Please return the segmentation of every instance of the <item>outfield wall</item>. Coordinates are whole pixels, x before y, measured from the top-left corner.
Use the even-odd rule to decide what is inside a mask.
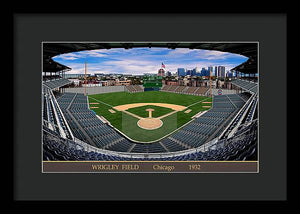
[[[90,95],[95,94],[109,93],[114,92],[121,92],[126,91],[126,87],[124,86],[97,86],[93,87],[87,87],[86,89],[86,93]],[[83,87],[79,87],[77,88],[65,88],[65,92],[78,93],[85,93],[85,88]]]

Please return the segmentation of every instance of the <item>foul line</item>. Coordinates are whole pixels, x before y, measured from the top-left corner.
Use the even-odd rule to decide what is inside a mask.
[[[92,97],[88,97],[95,100],[101,103],[113,108],[114,106],[108,104],[96,99]]]
[[[132,113],[125,110],[124,110],[121,112],[127,113],[127,114],[132,116],[138,119],[145,119],[141,117]]]
[[[210,98],[210,97],[207,98],[192,104],[186,107],[186,108],[190,108],[188,107],[195,105],[204,101]]]
[[[161,119],[171,115],[179,111],[174,110],[176,111],[173,111],[164,115],[163,115],[159,117],[157,117],[157,119]]]

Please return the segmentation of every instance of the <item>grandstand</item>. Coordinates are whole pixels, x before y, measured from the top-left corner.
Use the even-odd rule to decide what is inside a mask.
[[[127,91],[131,93],[142,92],[144,91],[142,87],[139,85],[130,85],[126,86]]]
[[[100,119],[90,108],[87,97],[82,93],[66,93],[63,88],[71,82],[63,77],[68,68],[58,64],[56,69],[46,63],[43,72],[57,73],[52,77],[44,75],[42,86],[43,100],[42,104],[43,130],[43,160],[150,160],[174,160],[178,161],[199,160],[257,160],[258,92],[258,83],[237,79],[231,82],[241,89],[240,93],[223,95],[213,95],[212,108],[195,117],[189,122],[156,142],[146,143],[133,141],[120,133],[114,127]],[[75,49],[65,44],[45,44],[44,54],[48,60],[50,56],[70,52],[89,49],[88,45],[82,46],[78,44]],[[160,91],[196,95],[207,95],[208,87],[195,87],[164,85]],[[130,85],[125,87],[129,93],[137,93],[145,91],[140,85]],[[218,50],[216,46],[208,46],[213,50]],[[237,51],[247,47],[240,46]],[[96,45],[89,47],[95,50]],[[47,47],[52,50],[47,53]],[[58,52],[53,51],[56,47]],[[229,51],[234,52],[232,47]],[[205,46],[197,45],[201,48]]]
[[[180,86],[164,85],[161,89],[161,91],[171,92],[178,93],[194,95],[197,95],[206,96],[207,93],[209,89],[208,87],[194,87],[184,86]]]
[[[245,80],[238,79],[233,81],[232,80],[232,84],[236,85],[237,86],[242,89],[242,90],[247,91],[251,93],[257,93],[258,85],[257,83]]]
[[[44,160],[52,161],[57,160],[75,160],[79,161],[84,160],[107,161],[141,161],[145,160],[150,161],[186,161],[193,160],[191,161],[202,160],[239,160],[243,161],[248,160],[257,160],[257,119],[249,125],[240,130],[235,136],[219,142],[205,151],[194,151],[190,153],[174,155],[170,153],[164,157],[143,157],[143,158],[114,154],[112,153],[108,154],[104,152],[90,151],[86,150],[75,142],[50,133],[46,128],[43,132],[43,154]],[[169,150],[172,151],[177,151],[183,147],[177,146],[179,147],[168,146]],[[168,143],[164,144],[168,145]]]
[[[68,80],[63,78],[59,78],[61,79],[49,80],[51,81],[46,81],[42,84],[50,89],[55,89],[59,88],[63,86],[71,83],[72,82]]]

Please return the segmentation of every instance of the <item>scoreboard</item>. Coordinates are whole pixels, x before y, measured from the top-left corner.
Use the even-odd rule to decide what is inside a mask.
[[[162,87],[162,77],[160,76],[148,75],[150,76],[144,76],[143,79],[143,87],[145,88]]]

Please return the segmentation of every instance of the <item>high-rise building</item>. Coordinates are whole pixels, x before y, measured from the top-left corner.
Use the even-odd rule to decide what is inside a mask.
[[[177,76],[185,76],[186,75],[185,68],[178,68],[177,71]]]
[[[201,76],[206,76],[207,72],[208,71],[204,68],[202,68],[201,72]]]
[[[233,72],[229,71],[227,73],[227,77],[229,78],[233,78]]]
[[[216,76],[224,78],[225,76],[225,66],[218,66],[218,75]]]
[[[171,72],[169,71],[167,71],[166,74],[166,76],[171,76]]]
[[[186,73],[186,75],[192,75],[192,70],[187,70]]]
[[[197,70],[196,72],[196,68],[195,68],[191,70],[191,76],[196,76]]]

